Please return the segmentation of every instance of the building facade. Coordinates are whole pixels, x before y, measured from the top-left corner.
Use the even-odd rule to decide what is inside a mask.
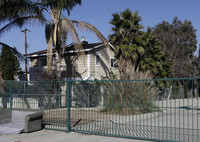
[[[61,74],[62,80],[69,79],[88,80],[92,80],[96,79],[100,80],[105,77],[109,76],[110,71],[115,72],[113,73],[118,74],[118,70],[115,66],[114,63],[115,59],[114,48],[110,43],[110,47],[104,47],[106,46],[102,43],[89,43],[83,40],[82,45],[83,49],[79,51],[75,50],[74,45],[73,43],[65,47],[65,49],[63,57],[61,61]],[[40,51],[28,54],[27,57],[29,59],[30,63],[29,71],[30,75],[30,81],[35,81],[44,80],[43,74],[46,72],[47,68],[47,50],[42,50]],[[54,58],[54,48],[53,50],[53,67],[51,68],[55,69]],[[76,52],[82,52],[84,53],[80,55]]]

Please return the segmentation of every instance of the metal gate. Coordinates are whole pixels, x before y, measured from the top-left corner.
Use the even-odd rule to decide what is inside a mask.
[[[67,127],[68,121],[69,100],[68,85],[69,83],[65,81],[36,81],[32,82],[18,81],[6,81],[0,83],[0,109],[2,108],[19,109],[38,110],[42,110],[44,111],[43,122],[45,128],[48,129],[54,130],[69,131],[69,127]]]
[[[43,122],[46,129],[60,130],[68,132],[72,131],[84,133],[111,136],[149,140],[162,141],[181,141],[196,142],[200,141],[200,126],[198,118],[200,114],[200,108],[199,91],[200,87],[199,82],[199,78],[187,78],[183,79],[171,79],[137,80],[112,80],[90,81],[72,81],[36,82],[2,82],[0,85],[0,108],[37,109],[41,109],[45,112]]]
[[[70,121],[74,121],[74,125],[70,126],[72,131],[93,134],[131,138],[160,141],[181,141],[196,142],[200,141],[200,125],[198,119],[200,114],[199,95],[199,79],[197,78],[189,79],[166,79],[150,80],[116,81],[117,80],[110,81],[75,81],[72,83],[70,115]]]

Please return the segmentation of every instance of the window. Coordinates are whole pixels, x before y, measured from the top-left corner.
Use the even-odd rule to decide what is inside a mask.
[[[47,59],[45,58],[40,58],[40,66],[47,66]]]
[[[114,64],[116,60],[115,58],[111,58],[111,68],[116,68],[116,65]]]
[[[100,66],[101,62],[100,56],[98,55],[96,55],[96,65],[99,66]]]

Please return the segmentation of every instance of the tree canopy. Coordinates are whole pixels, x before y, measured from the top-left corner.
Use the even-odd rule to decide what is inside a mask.
[[[113,30],[113,34],[109,35],[109,41],[115,46],[115,50],[117,61],[121,75],[126,74],[130,75],[130,72],[137,71],[149,72],[155,76],[158,74],[163,74],[159,76],[161,76],[165,77],[170,75],[171,74],[170,67],[170,63],[167,59],[167,55],[164,55],[164,53],[159,43],[156,38],[156,37],[150,29],[146,32],[143,30],[144,28],[140,23],[142,19],[138,14],[138,12],[133,12],[129,9],[126,10],[120,13],[114,13],[110,23],[113,25],[112,32]],[[159,73],[166,71],[164,67],[169,67],[169,70],[165,73]]]
[[[164,21],[153,28],[153,30],[162,47],[164,50],[165,54],[166,54],[170,55],[168,57],[173,64],[172,66],[173,72],[173,77],[177,78],[190,77],[192,76],[192,62],[194,59],[194,52],[195,52],[197,48],[196,43],[197,45],[196,34],[196,30],[193,26],[191,21],[186,20],[183,22],[179,20],[178,21],[178,17],[175,17],[172,23],[171,23]]]
[[[2,76],[4,80],[14,80],[14,76],[18,74],[17,73],[20,69],[20,65],[18,60],[17,57],[16,57],[14,52],[9,48],[5,46],[3,46],[2,49],[0,59],[0,64],[2,68]]]

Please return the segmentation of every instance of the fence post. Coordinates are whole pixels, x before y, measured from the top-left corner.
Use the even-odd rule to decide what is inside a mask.
[[[66,92],[67,92],[66,96],[67,94],[66,98],[67,96],[67,132],[69,133],[71,129],[70,126],[70,102],[71,104],[70,99],[71,90],[70,85],[70,80],[68,80],[67,83],[66,90],[67,88]]]
[[[12,109],[12,104],[13,106],[12,102],[13,104],[12,91],[12,81],[10,81],[10,109]]]

